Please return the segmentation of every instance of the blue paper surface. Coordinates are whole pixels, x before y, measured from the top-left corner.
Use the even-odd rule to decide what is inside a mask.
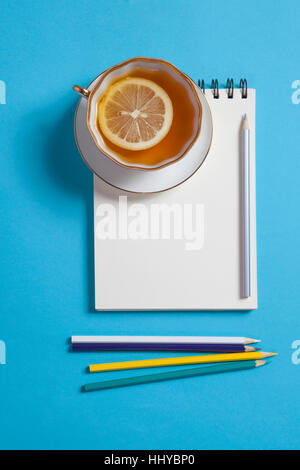
[[[292,342],[300,338],[299,293],[299,249],[300,107],[297,103],[297,82],[299,78],[300,3],[295,0],[255,0],[242,5],[240,1],[202,2],[195,0],[136,0],[42,1],[19,0],[1,3],[0,71],[1,223],[0,339],[2,344],[0,371],[0,448],[8,449],[299,449],[299,388],[300,366],[292,362]],[[257,224],[259,307],[255,312],[94,313],[92,175],[77,151],[73,135],[73,116],[78,98],[71,89],[75,83],[85,86],[103,70],[125,59],[141,55],[169,60],[196,80],[217,78],[224,87],[227,77],[248,78],[248,86],[257,89],[256,143],[257,147]],[[87,376],[86,366],[90,363],[150,357],[144,352],[69,353],[67,341],[72,334],[122,334],[243,335],[262,338],[264,349],[280,353],[267,367],[255,370],[166,382],[85,394],[79,389],[83,383],[100,380],[100,376]],[[131,375],[129,371],[104,374],[101,379]],[[151,357],[178,355],[154,352]]]

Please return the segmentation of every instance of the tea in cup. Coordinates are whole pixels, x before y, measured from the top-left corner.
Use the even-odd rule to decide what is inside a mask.
[[[91,135],[99,150],[120,165],[130,168],[145,170],[154,170],[170,164],[183,158],[196,140],[201,130],[202,108],[194,83],[190,78],[171,64],[163,60],[140,57],[128,60],[109,69],[101,74],[91,91],[75,85],[74,89],[84,97],[88,99],[87,114],[87,125]]]

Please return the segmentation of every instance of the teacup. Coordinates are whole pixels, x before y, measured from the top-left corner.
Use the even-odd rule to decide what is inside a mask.
[[[88,101],[86,119],[87,126],[94,141],[99,150],[114,162],[127,168],[142,170],[155,170],[171,164],[183,158],[194,144],[198,137],[201,129],[202,113],[202,105],[195,88],[195,84],[189,77],[167,61],[151,58],[137,57],[126,61],[110,68],[101,74],[92,85],[86,88],[76,85],[72,88]],[[149,148],[134,150],[126,148],[120,148],[116,143],[109,140],[99,125],[99,112],[101,112],[101,102],[107,95],[109,89],[121,80],[134,77],[141,80],[150,80],[166,92],[172,104],[172,121],[166,135],[155,145]],[[138,109],[132,112],[133,119],[139,113]]]

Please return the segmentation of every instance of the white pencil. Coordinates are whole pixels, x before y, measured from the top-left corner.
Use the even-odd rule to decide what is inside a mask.
[[[250,179],[249,158],[250,148],[249,150],[250,142],[250,130],[246,113],[243,118],[242,127],[242,131],[243,143],[242,147],[243,151],[242,160],[243,177],[242,186],[242,198],[243,220],[243,270],[242,291],[242,295],[245,299],[251,295],[250,274]]]
[[[239,344],[243,345],[248,344],[257,343],[261,340],[243,337],[224,337],[202,336],[110,336],[104,335],[102,336],[71,336],[71,342],[73,343],[168,343],[207,344]]]

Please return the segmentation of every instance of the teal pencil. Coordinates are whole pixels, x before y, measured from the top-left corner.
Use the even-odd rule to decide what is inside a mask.
[[[139,384],[143,384],[153,382],[181,378],[225,372],[246,369],[250,369],[264,365],[267,361],[259,360],[254,361],[245,361],[229,363],[221,363],[216,365],[199,367],[160,373],[117,379],[93,383],[85,384],[83,387],[84,391],[93,391]]]

